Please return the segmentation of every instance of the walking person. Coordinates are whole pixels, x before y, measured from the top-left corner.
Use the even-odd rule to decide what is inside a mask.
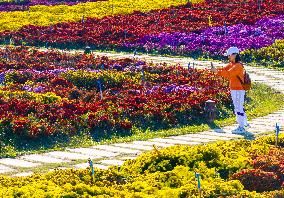
[[[234,130],[233,129],[232,133],[237,134],[246,134],[245,126],[248,126],[246,112],[245,114],[244,105],[245,91],[242,85],[242,83],[244,80],[244,68],[241,62],[240,61],[239,49],[236,47],[230,47],[223,56],[228,56],[229,62],[229,64],[223,68],[219,69],[217,69],[213,66],[211,67],[211,71],[229,80],[229,83],[231,95],[234,107],[234,113],[236,114],[237,122],[239,126]]]

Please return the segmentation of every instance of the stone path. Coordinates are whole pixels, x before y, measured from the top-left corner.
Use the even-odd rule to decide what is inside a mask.
[[[100,145],[87,148],[68,148],[63,151],[54,151],[41,154],[35,154],[20,156],[14,159],[10,158],[6,158],[0,159],[0,174],[5,174],[15,176],[26,176],[31,174],[36,170],[43,169],[47,171],[56,168],[84,168],[88,167],[88,158],[92,159],[94,163],[94,167],[105,169],[112,165],[122,165],[125,160],[129,159],[133,159],[140,154],[154,149],[153,145],[159,148],[163,148],[175,145],[192,145],[205,144],[220,140],[230,140],[240,138],[244,138],[243,136],[232,134],[231,130],[236,128],[236,124],[219,129],[214,129],[196,134],[190,134],[166,137],[167,138],[155,138],[144,141],[136,141],[124,143],[117,143],[109,145]],[[264,83],[272,87],[278,91],[284,93],[284,73],[271,69],[246,66],[247,71],[249,72],[253,81]],[[273,131],[275,127],[275,123],[279,123],[282,127],[284,124],[284,108],[266,116],[257,118],[250,121],[251,128],[247,130],[253,135],[257,135]],[[158,56],[139,55],[134,57],[140,59],[156,63],[160,63],[164,62],[174,64],[179,64],[182,66],[187,67],[189,62],[197,68],[210,68],[211,61],[199,61],[188,58],[174,58]],[[108,56],[111,58],[123,58],[128,57],[133,58],[133,54],[119,54],[96,52],[95,54],[102,56]],[[214,62],[214,66],[224,66],[224,63]]]

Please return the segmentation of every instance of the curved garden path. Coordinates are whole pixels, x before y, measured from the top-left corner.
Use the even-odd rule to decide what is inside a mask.
[[[107,145],[100,145],[87,148],[66,148],[65,151],[54,151],[41,154],[35,154],[25,155],[14,158],[4,158],[0,159],[0,174],[5,174],[15,176],[24,176],[29,175],[40,170],[48,171],[57,168],[84,168],[88,167],[88,159],[92,158],[95,167],[105,169],[112,165],[121,165],[125,160],[134,158],[141,153],[154,149],[153,145],[156,145],[158,148],[167,147],[180,144],[187,145],[191,145],[204,144],[220,140],[228,140],[240,138],[244,138],[243,136],[232,134],[231,131],[237,125],[231,125],[221,128],[223,129],[214,129],[198,133],[199,134],[190,134],[150,139],[146,141],[136,141],[124,143],[118,143]],[[197,68],[210,68],[210,61],[199,61],[188,58],[177,58],[158,56],[140,55],[113,53],[94,52],[94,54],[108,56],[111,58],[122,58],[126,57],[143,59],[149,62],[159,63],[164,62],[174,64],[178,64],[187,67],[189,62]],[[247,71],[249,72],[253,81],[266,84],[278,91],[284,93],[284,72],[265,68],[246,66]],[[276,122],[283,126],[284,124],[284,108],[282,107],[281,109],[269,115],[250,120],[250,127],[247,131],[256,136],[274,131]],[[214,62],[214,65],[219,66],[224,66],[224,63],[218,62]]]

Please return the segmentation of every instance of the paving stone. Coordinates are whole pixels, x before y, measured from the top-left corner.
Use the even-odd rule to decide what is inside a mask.
[[[270,126],[261,124],[259,123],[260,124],[256,123],[251,123],[253,124],[250,124],[252,129],[253,128],[260,130],[267,130],[274,129],[274,126]]]
[[[257,118],[252,120],[252,121],[249,122],[251,123],[257,123],[266,124],[268,119],[265,117],[260,117],[262,118]]]
[[[254,121],[250,123],[251,127],[253,125],[256,127],[272,127],[275,125],[270,122],[269,124],[268,121],[260,120],[257,121]]]
[[[269,115],[270,116],[274,116],[275,117],[279,116],[283,116],[283,112],[275,112]]]
[[[31,171],[27,172],[18,173],[11,176],[15,177],[25,177],[30,176],[34,173]]]
[[[119,147],[128,148],[142,150],[146,151],[153,150],[153,147],[151,146],[140,145],[131,143],[118,143],[113,145]]]
[[[272,131],[275,129],[269,128],[270,129],[264,128],[259,128],[251,126],[253,127],[250,128],[245,130],[252,132],[258,133],[263,132],[267,132]]]
[[[29,162],[24,160],[11,158],[2,158],[4,159],[0,159],[0,164],[9,165],[7,166],[21,167],[25,168],[25,167],[29,168],[27,167],[35,167],[41,165],[40,163]]]
[[[93,164],[93,167],[106,170],[107,169],[110,167],[105,165],[99,164]]]
[[[262,119],[256,120],[250,123],[255,124],[259,124],[264,125],[271,126],[273,125],[273,121],[275,122],[281,120],[277,117],[280,117],[278,116],[275,118],[271,117],[267,117],[264,119]]]
[[[179,144],[183,145],[181,144],[188,145],[196,145],[201,143],[195,142],[189,142],[180,140],[176,140],[167,138],[155,138],[153,139],[148,140],[150,141],[157,142],[166,143],[175,144]]]
[[[86,163],[82,163],[74,165],[74,168],[79,169],[85,169],[90,166],[89,165],[86,161]]]
[[[262,118],[258,118],[250,121],[250,123],[259,123],[263,124],[267,123],[267,119],[269,118],[266,117],[260,117]]]
[[[171,136],[168,138],[179,140],[189,141],[193,142],[197,142],[201,144],[204,143],[210,142],[213,140],[205,139],[204,137],[204,139],[197,137],[195,137],[187,135],[183,135],[181,136]]]
[[[96,149],[86,148],[77,148],[73,149],[66,149],[72,152],[83,153],[81,154],[89,155],[93,157],[113,157],[119,155],[118,153],[110,152]]]
[[[69,162],[71,161],[50,157],[45,155],[35,154],[31,154],[33,155],[29,155],[21,156],[20,159],[23,159],[29,161],[33,161],[45,163],[58,163]]]
[[[142,59],[148,59],[150,57],[146,55],[139,55],[139,58]]]
[[[109,145],[99,145],[97,146],[91,147],[95,149],[99,149],[113,152],[118,153],[134,154],[138,154],[142,152],[140,150],[136,150],[124,148],[121,148]]]
[[[232,139],[232,137],[218,136],[205,135],[201,134],[194,134],[192,135],[188,135],[188,137],[196,137],[202,139],[202,138],[207,139],[212,141],[216,140],[214,141],[223,140],[228,140]]]
[[[256,125],[262,127],[264,127],[268,128],[269,127],[273,127],[271,128],[275,127],[275,123],[277,122],[272,122],[274,123],[270,122],[271,123],[251,123]],[[267,122],[268,122],[268,121],[267,120]]]
[[[156,146],[161,147],[168,147],[176,145],[174,144],[165,143],[157,142],[143,141],[133,141],[133,144],[141,145],[152,146],[155,144]]]
[[[235,134],[229,133],[222,133],[210,131],[205,131],[207,132],[201,132],[200,134],[204,135],[208,135],[213,136],[213,135],[215,136],[226,137],[237,138],[235,139],[239,138],[243,138],[243,136]]]
[[[15,170],[7,166],[1,165],[0,166],[0,174],[3,173],[11,172],[15,171]]]
[[[114,165],[114,166],[118,165],[116,166],[120,166],[126,161],[118,160],[102,160],[98,162],[100,163],[112,166]]]
[[[257,128],[252,126],[250,128],[246,129],[246,131],[254,133],[258,133],[261,131]]]
[[[120,57],[122,55],[118,54],[110,54],[107,56],[116,57]]]
[[[56,151],[52,152],[46,153],[46,155],[50,155],[49,156],[63,159],[72,160],[86,160],[90,158],[92,159],[96,159],[100,158],[99,156],[95,157],[91,155],[90,156],[82,154],[76,153],[67,152],[59,151]]]

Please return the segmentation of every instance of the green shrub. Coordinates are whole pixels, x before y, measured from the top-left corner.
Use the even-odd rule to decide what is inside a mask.
[[[269,137],[265,137],[254,141],[242,140],[238,140],[227,142],[224,141],[206,145],[192,146],[175,146],[145,153],[133,160],[129,160],[120,167],[112,167],[107,170],[103,170],[95,169],[95,173],[92,179],[89,169],[81,170],[58,170],[41,175],[37,174],[27,177],[11,178],[0,175],[0,197],[43,197],[130,197],[153,198],[159,197],[164,198],[175,198],[198,197],[197,182],[195,176],[196,171],[201,174],[201,181],[202,197],[210,198],[225,197],[249,197],[253,198],[262,197],[268,198],[273,197],[281,197],[284,192],[284,188],[279,186],[279,180],[278,172],[273,173],[270,165],[264,166],[261,159],[265,158],[269,161],[273,161],[268,156],[273,152],[281,161],[283,156],[278,154],[279,149],[269,144]],[[278,186],[278,190],[267,192],[259,193],[255,191],[251,192],[245,189],[261,191],[270,190],[273,185]],[[254,166],[265,168],[267,170],[253,170]],[[280,141],[283,141],[284,137],[280,135]],[[256,159],[261,163],[254,163]],[[225,171],[227,174],[222,175]]]

